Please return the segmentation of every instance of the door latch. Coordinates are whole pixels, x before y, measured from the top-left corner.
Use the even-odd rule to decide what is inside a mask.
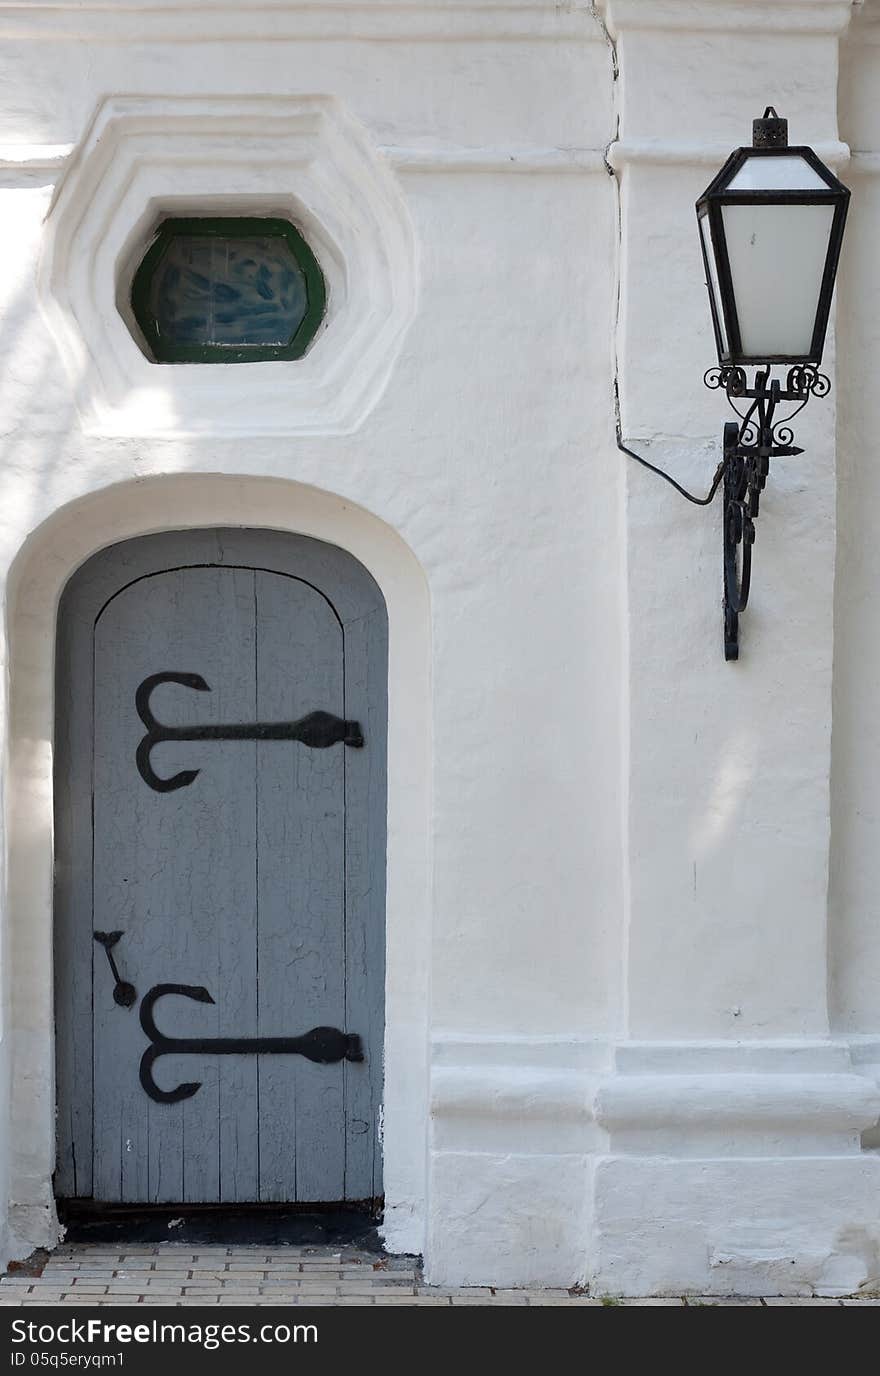
[[[137,1001],[137,993],[135,987],[130,983],[122,979],[113,954],[112,949],[124,934],[122,931],[105,932],[95,931],[93,935],[95,941],[103,947],[107,956],[115,982],[113,993],[114,1000],[119,1006],[129,1008]]]

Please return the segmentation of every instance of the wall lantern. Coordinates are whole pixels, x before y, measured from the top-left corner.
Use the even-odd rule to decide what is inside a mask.
[[[850,193],[808,146],[788,147],[787,122],[771,106],[753,124],[753,147],[736,149],[695,204],[719,363],[705,374],[706,386],[724,391],[739,420],[724,425],[722,460],[709,499],[723,478],[724,630],[725,659],[738,659],[738,619],[748,603],[755,519],[772,458],[799,455],[790,422],[812,396],[827,396],[831,382],[819,372]],[[779,404],[794,406],[785,416],[777,417]],[[771,375],[776,364],[784,370],[778,378]]]

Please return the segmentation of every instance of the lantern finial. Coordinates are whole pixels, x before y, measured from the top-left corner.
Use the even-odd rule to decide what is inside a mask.
[[[757,148],[768,147],[788,147],[788,123],[787,119],[779,117],[773,106],[768,106],[765,110],[763,117],[753,120],[753,147]]]

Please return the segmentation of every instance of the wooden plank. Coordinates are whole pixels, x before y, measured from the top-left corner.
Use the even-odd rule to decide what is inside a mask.
[[[383,1089],[385,956],[387,692],[387,623],[384,606],[345,625],[345,714],[363,723],[365,742],[364,750],[347,752],[345,760],[347,946],[346,951],[346,1024],[362,1033],[365,1062],[345,1065],[346,1121],[346,1173],[344,1198],[358,1200],[382,1195],[382,1156],[379,1130]]]
[[[60,606],[56,662],[55,819],[55,940],[56,1092],[57,1147],[55,1189],[60,1198],[90,1197],[92,1192],[92,1029],[90,1015],[92,983],[92,942],[79,939],[78,924],[91,924],[91,688],[92,668],[91,623],[83,616],[76,596],[65,595]]]
[[[343,745],[317,751],[297,744],[267,742],[258,746],[258,931],[261,1035],[296,1035],[317,1026],[344,1027],[344,848]],[[261,1200],[333,1201],[344,1197],[344,1130],[343,1067],[316,1065],[299,1056],[262,1056],[259,1067]],[[257,699],[260,720],[291,720],[317,709],[344,716],[342,628],[324,596],[302,581],[263,572],[257,575]]]
[[[253,1035],[256,1019],[254,928],[255,878],[255,748],[252,742],[168,742],[154,749],[151,763],[161,777],[185,768],[201,770],[191,786],[164,794],[149,788],[135,768],[135,752],[144,729],[133,707],[136,688],[148,674],[171,671],[201,673],[212,690],[204,693],[171,684],[157,687],[150,703],[159,721],[182,725],[253,718],[254,594],[252,572],[199,567],[158,574],[133,584],[109,604],[96,627],[95,744],[95,927],[125,930],[117,949],[120,968],[143,996],[154,984],[168,982],[206,986],[216,1001],[213,1007],[170,995],[156,1009],[160,1029],[176,1036]],[[147,1044],[136,1012],[113,1004],[110,969],[97,965],[94,1008],[96,1197],[111,1201],[200,1202],[256,1197],[256,1070],[247,1058],[168,1056],[157,1065],[156,1081],[167,1089],[186,1079],[203,1082],[195,1098],[173,1105],[151,1102],[138,1082],[139,1057]]]

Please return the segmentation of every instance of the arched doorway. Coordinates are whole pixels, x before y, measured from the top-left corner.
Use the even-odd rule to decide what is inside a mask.
[[[379,1121],[383,1089],[387,626],[383,595],[354,557],[317,539],[268,531],[224,529],[168,532],[115,544],[89,559],[69,581],[59,611],[56,686],[56,949],[57,1197],[100,1204],[315,1203],[375,1200],[383,1193]]]

